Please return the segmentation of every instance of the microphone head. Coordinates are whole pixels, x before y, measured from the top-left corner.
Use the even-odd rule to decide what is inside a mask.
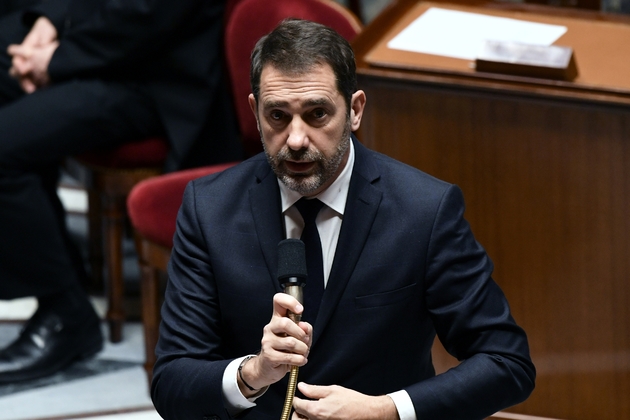
[[[278,279],[281,285],[285,286],[289,284],[296,284],[302,286],[306,285],[307,272],[305,250],[305,245],[300,239],[286,239],[278,243]]]

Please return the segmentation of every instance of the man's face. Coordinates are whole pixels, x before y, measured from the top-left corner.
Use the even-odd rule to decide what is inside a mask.
[[[306,196],[316,195],[331,185],[345,166],[349,155],[350,133],[359,127],[365,96],[361,90],[353,94],[350,116],[348,114],[343,95],[337,90],[334,72],[329,65],[319,65],[304,74],[299,75],[283,73],[268,65],[263,68],[260,83],[259,104],[251,94],[249,100],[257,120],[267,158],[278,178],[290,188]]]

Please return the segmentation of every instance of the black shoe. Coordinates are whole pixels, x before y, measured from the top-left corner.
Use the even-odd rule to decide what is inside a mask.
[[[92,357],[103,348],[103,340],[100,328],[100,321],[93,311],[82,317],[77,317],[83,322],[64,323],[61,317],[49,311],[38,311],[27,323],[16,340],[4,349],[0,350],[0,384],[5,384],[35,379],[51,375],[61,370],[76,360]]]

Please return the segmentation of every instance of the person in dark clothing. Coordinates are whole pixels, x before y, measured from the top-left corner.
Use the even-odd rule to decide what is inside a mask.
[[[91,356],[102,348],[102,339],[98,318],[79,282],[83,274],[76,249],[66,229],[64,212],[56,193],[60,163],[66,157],[155,136],[164,136],[170,143],[170,152],[165,167],[166,171],[242,158],[228,90],[223,82],[222,39],[224,0],[127,0],[123,2],[104,0],[48,0],[9,12],[0,19],[0,206],[0,299],[36,296],[39,304],[36,313],[26,324],[18,339],[0,352],[0,383],[31,379],[51,374],[79,358]]]
[[[367,98],[365,92],[358,90],[353,49],[340,35],[325,26],[303,20],[287,19],[257,43],[251,59],[249,104],[257,120],[265,152],[219,173],[195,180],[187,186],[179,213],[170,262],[152,385],[152,400],[163,419],[232,419],[275,420],[282,416],[287,390],[287,373],[296,365],[300,371],[291,419],[478,420],[525,400],[535,387],[535,368],[530,357],[527,336],[512,317],[506,297],[492,277],[493,264],[464,217],[464,199],[461,189],[363,146],[352,133],[360,128]],[[299,294],[284,294],[279,279],[287,273],[278,244],[286,239],[303,240],[308,277],[300,303]],[[436,376],[430,351],[437,335],[448,352],[462,362],[456,367]],[[287,318],[288,313],[301,315],[298,324]],[[303,276],[295,274],[297,284]]]

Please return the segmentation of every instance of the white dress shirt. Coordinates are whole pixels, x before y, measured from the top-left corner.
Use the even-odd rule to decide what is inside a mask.
[[[344,213],[355,156],[354,147],[351,142],[348,162],[339,176],[330,186],[316,197],[325,204],[316,219],[316,223],[322,245],[322,251],[324,270],[324,283],[326,287],[334,258]],[[245,409],[255,406],[255,399],[263,395],[263,391],[249,399],[243,396],[238,386],[237,379],[237,369],[245,356],[231,362],[226,368],[223,378],[223,392],[226,403],[232,406],[227,408],[231,414],[235,414]],[[281,206],[284,217],[286,232],[286,238],[300,238],[304,225],[301,215],[294,204],[303,196],[287,187],[278,179],[281,196]],[[396,406],[400,420],[417,420],[411,399],[406,391],[403,390],[388,394]]]

